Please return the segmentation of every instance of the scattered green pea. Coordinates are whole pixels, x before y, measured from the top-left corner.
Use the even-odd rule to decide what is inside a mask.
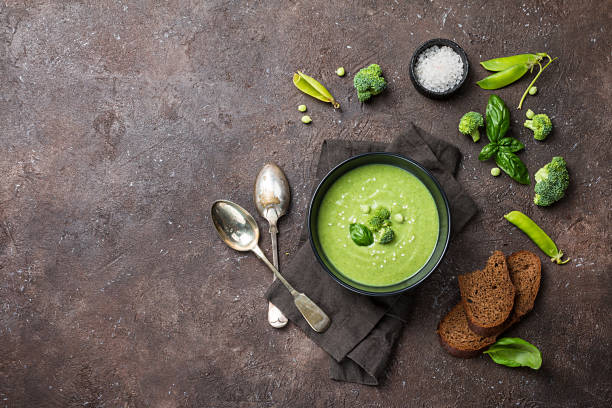
[[[343,67],[339,67],[336,71],[336,74],[341,77],[343,77],[345,74],[345,69]]]
[[[493,167],[490,172],[492,176],[496,177],[500,175],[501,174],[501,170],[497,167]]]
[[[536,86],[532,86],[532,88],[531,86],[528,92],[531,95],[535,95],[537,92],[537,88]]]
[[[312,122],[312,120],[310,116],[306,115],[305,115],[303,116],[302,116],[301,120],[304,124],[308,124]]]
[[[306,105],[303,104],[298,106],[298,111],[303,112],[305,112],[307,109]]]
[[[516,226],[530,238],[546,255],[550,257],[551,261],[560,264],[564,264],[570,261],[570,259],[562,260],[563,252],[559,250],[553,240],[532,220],[524,214],[518,211],[512,211],[503,217]]]
[[[360,204],[360,210],[363,212],[361,213],[368,214],[370,211],[370,206],[366,204],[362,204],[361,206]]]
[[[398,223],[402,223],[404,220],[403,215],[399,213],[395,213],[393,216],[393,220]]]
[[[526,117],[529,119],[531,119],[535,116],[535,112],[530,109],[528,109],[526,113]]]

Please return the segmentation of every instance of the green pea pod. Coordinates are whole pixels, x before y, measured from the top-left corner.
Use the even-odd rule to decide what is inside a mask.
[[[506,86],[514,82],[522,77],[529,70],[529,66],[526,64],[518,64],[510,67],[502,71],[489,76],[477,82],[478,85],[483,89],[498,89]]]
[[[556,262],[558,264],[564,264],[570,261],[570,259],[562,260],[563,252],[559,250],[554,242],[534,221],[524,214],[518,211],[512,211],[504,216],[506,219],[517,227],[527,235],[546,255],[550,257],[552,262]]]
[[[340,105],[335,100],[329,91],[321,84],[313,78],[299,71],[293,75],[293,82],[296,87],[303,92],[315,98],[325,102],[331,103],[336,110]]]
[[[503,71],[515,65],[523,65],[532,66],[543,58],[538,54],[520,54],[515,56],[496,58],[481,62],[480,63],[484,68],[490,71]]]

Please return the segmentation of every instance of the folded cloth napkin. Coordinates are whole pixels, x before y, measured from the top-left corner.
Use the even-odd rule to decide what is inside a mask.
[[[374,385],[378,385],[384,373],[396,343],[409,314],[412,298],[409,294],[384,297],[371,297],[355,293],[340,286],[322,268],[316,259],[308,240],[308,229],[304,228],[300,241],[300,247],[290,263],[281,270],[283,274],[297,290],[305,293],[328,314],[332,322],[325,333],[317,333],[310,328],[295,306],[291,295],[277,279],[266,292],[266,298],[273,303],[310,338],[330,355],[330,377],[335,380]],[[446,142],[433,137],[411,123],[409,129],[390,144],[375,142],[355,142],[340,140],[324,141],[318,165],[316,185],[335,166],[346,159],[361,153],[383,151],[398,153],[418,161],[437,178],[447,195],[451,211],[453,233],[459,232],[477,211],[475,204],[454,177],[461,155],[457,148]]]

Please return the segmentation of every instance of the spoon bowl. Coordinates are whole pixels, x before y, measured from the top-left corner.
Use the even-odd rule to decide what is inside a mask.
[[[258,211],[275,229],[277,220],[286,213],[290,202],[290,188],[286,177],[282,170],[276,165],[272,163],[268,163],[262,168],[257,177],[254,189],[254,200]]]
[[[246,210],[234,203],[226,200],[218,200],[213,203],[211,210],[211,214],[214,225],[221,238],[227,245],[236,250],[241,251],[249,251],[256,247],[259,239],[259,229],[254,219]]]

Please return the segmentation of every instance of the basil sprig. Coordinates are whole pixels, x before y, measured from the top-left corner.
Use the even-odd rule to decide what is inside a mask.
[[[510,121],[510,112],[502,99],[496,95],[491,95],[488,102],[486,110],[486,132],[490,143],[484,146],[478,157],[480,161],[485,161],[491,158],[494,158],[498,167],[506,173],[513,179],[522,184],[530,184],[530,179],[528,171],[526,167],[519,157],[514,153],[524,149],[524,144],[512,137],[505,137],[509,127]]]
[[[362,224],[354,223],[351,224],[349,229],[351,238],[357,245],[362,246],[366,246],[371,245],[374,241],[373,235],[369,228]]]
[[[542,363],[542,357],[541,353],[537,347],[526,341],[519,338],[511,338],[509,337],[500,339],[486,350],[483,354],[487,354],[492,358],[495,363],[511,367],[526,366],[536,370],[540,368]]]

